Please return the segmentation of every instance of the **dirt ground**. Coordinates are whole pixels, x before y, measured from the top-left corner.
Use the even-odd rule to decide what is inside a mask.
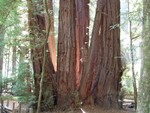
[[[75,110],[70,109],[66,111],[60,111],[57,109],[53,111],[47,112],[42,112],[45,113],[136,113],[134,109],[133,108],[129,109],[131,108],[125,110],[119,109],[121,110],[116,109],[118,110],[113,109],[109,110],[100,109],[99,107],[91,106],[84,106]],[[9,101],[9,106],[8,106],[11,110],[14,102],[15,104],[15,108],[20,105],[15,101]],[[7,106],[8,102],[7,104],[7,101],[4,101],[4,105]]]
[[[85,106],[87,107],[83,107],[78,109],[74,111],[75,110],[62,111],[60,111],[46,112],[43,113],[136,113],[134,109],[123,110],[119,109],[121,110],[110,109],[112,110],[103,110],[97,107]]]

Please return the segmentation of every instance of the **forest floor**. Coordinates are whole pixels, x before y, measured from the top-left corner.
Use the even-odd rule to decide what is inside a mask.
[[[125,107],[125,109],[115,109],[105,110],[95,106],[84,106],[75,110],[71,109],[65,111],[61,111],[56,108],[55,110],[48,112],[41,112],[44,113],[136,113],[134,108]],[[14,102],[15,102],[15,106],[17,107],[20,105],[15,101],[9,101],[9,107],[11,110]],[[7,102],[5,100],[4,104],[6,107]]]
[[[87,106],[85,106],[76,110],[61,111],[56,110],[52,112],[42,112],[45,113],[136,113],[134,109],[132,108],[124,110],[126,109],[116,109],[104,110],[97,107]]]

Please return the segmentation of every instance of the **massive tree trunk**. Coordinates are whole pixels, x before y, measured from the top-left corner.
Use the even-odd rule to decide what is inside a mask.
[[[77,91],[79,87],[80,83],[81,76],[82,76],[86,61],[87,56],[89,35],[88,36],[89,30],[88,31],[89,23],[89,8],[88,3],[89,5],[89,0],[77,0],[73,1],[71,0],[67,0],[65,1],[60,1],[59,23],[59,28],[58,47],[58,60],[57,64],[58,64],[57,72],[58,92],[58,105],[62,108],[67,108],[69,105],[70,107],[77,106],[79,103],[78,93]]]
[[[114,1],[106,0],[98,0],[97,3],[96,15],[95,18],[92,36],[91,44],[88,56],[87,67],[81,82],[80,93],[81,98],[84,103],[94,104],[98,105],[102,107],[118,107],[118,96],[120,87],[121,71],[121,66],[120,45],[120,32],[119,28],[120,18],[120,4],[119,0],[112,0]]]
[[[74,104],[75,98],[74,98],[76,91],[75,93],[76,87],[76,44],[75,25],[75,1],[71,0],[67,0],[65,1],[61,0],[60,2],[59,21],[58,47],[58,51],[57,74],[57,79],[58,87],[57,85],[58,91],[58,106],[62,107],[60,108],[65,108]]]
[[[42,72],[44,71],[45,74],[42,92],[41,110],[47,110],[51,108],[54,104],[54,92],[55,94],[54,88],[55,86],[53,85],[55,81],[54,76],[55,73],[52,61],[50,55],[49,51],[48,44],[46,41],[46,26],[45,17],[43,13],[42,12],[44,11],[43,7],[45,6],[40,7],[42,4],[43,6],[43,1],[39,0],[40,1],[28,0],[27,0],[28,4],[29,14],[29,28],[31,40],[31,54],[33,65],[34,76],[35,92],[36,99],[38,99],[39,94],[40,82]],[[44,57],[44,47],[46,43],[46,62],[44,68],[44,70],[42,70],[42,68]]]

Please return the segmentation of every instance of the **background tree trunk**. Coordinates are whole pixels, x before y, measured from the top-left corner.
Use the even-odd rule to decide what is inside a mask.
[[[110,1],[106,0],[98,0],[97,3],[96,15],[95,18],[92,36],[91,44],[88,56],[88,61],[87,65],[86,70],[82,79],[80,90],[80,95],[83,101],[84,102],[90,104],[94,104],[98,105],[102,107],[118,107],[118,97],[120,88],[121,72],[121,65],[120,44],[120,32],[119,28],[120,20],[120,4],[119,0]]]
[[[54,98],[53,98],[55,94],[54,93],[54,85],[55,81],[54,76],[55,73],[52,61],[50,58],[48,51],[48,44],[46,41],[46,32],[45,34],[46,28],[46,24],[44,15],[41,13],[44,11],[43,7],[37,7],[43,5],[43,2],[39,0],[38,2],[33,1],[31,0],[27,0],[28,4],[29,14],[29,28],[31,40],[31,54],[33,65],[34,77],[35,91],[35,95],[37,99],[38,100],[40,84],[41,74],[43,70],[42,71],[42,66],[44,57],[43,56],[45,43],[47,45],[46,48],[47,53],[46,54],[46,61],[44,70],[45,76],[43,84],[43,89],[41,105],[41,110],[47,110],[51,109],[54,104]]]
[[[0,44],[1,42],[0,47],[0,97],[2,96],[3,88],[3,75],[2,71],[3,67],[3,52],[4,44],[3,46],[4,36],[4,30],[2,26],[0,26]],[[1,105],[1,109],[0,112],[2,113],[3,111],[3,107],[2,109],[3,105],[3,102],[2,97],[0,100]]]
[[[150,47],[149,43],[150,39],[150,31],[149,33],[150,29],[150,0],[143,0],[143,22],[142,20],[143,24],[143,34],[142,39],[143,37],[142,52],[142,66],[140,79],[139,88],[140,89],[138,95],[138,112],[143,113],[149,113],[150,109],[149,102],[150,104],[150,95],[149,97],[150,91],[150,64],[149,60],[150,56]]]
[[[16,67],[17,55],[16,56],[17,52],[17,49],[15,45],[14,44],[13,48],[12,52],[13,50],[12,55],[12,75],[16,75]]]

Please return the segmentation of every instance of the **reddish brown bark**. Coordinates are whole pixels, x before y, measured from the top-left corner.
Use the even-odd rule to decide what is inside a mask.
[[[80,83],[81,77],[83,73],[85,66],[85,65],[87,58],[88,45],[89,39],[89,0],[75,0],[76,6],[76,77],[77,89],[80,85]]]
[[[58,106],[64,108],[73,105],[74,101],[74,97],[76,86],[76,46],[75,23],[75,1],[71,0],[61,0],[60,2],[59,21],[59,25],[58,44],[58,57],[57,79],[58,87],[57,85],[58,91]]]
[[[78,94],[77,89],[79,88],[81,76],[82,76],[86,61],[87,54],[88,48],[88,41],[89,35],[88,37],[89,29],[88,31],[89,23],[89,0],[76,0],[74,1],[68,0],[64,1],[60,1],[59,23],[59,28],[58,47],[58,70],[57,74],[58,86],[58,105],[64,108],[71,104],[73,105],[78,104],[76,100],[78,98]]]
[[[80,89],[80,95],[83,101],[83,102],[87,103],[100,105],[102,107],[118,107],[118,100],[119,86],[121,75],[121,70],[120,41],[120,34],[119,27],[110,27],[120,23],[120,17],[119,19],[120,11],[120,4],[119,0],[110,1],[108,0],[98,0],[97,4],[96,15],[93,29],[91,45],[88,56],[88,63],[86,69],[85,75],[82,79],[82,83]]]

